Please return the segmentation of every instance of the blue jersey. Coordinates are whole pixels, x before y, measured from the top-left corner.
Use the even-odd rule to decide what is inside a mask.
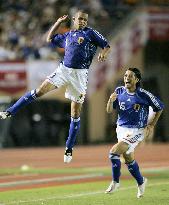
[[[140,87],[136,89],[135,93],[132,94],[127,92],[126,88],[122,86],[123,87],[120,87],[116,88],[115,92],[117,93],[117,97],[116,101],[113,104],[113,108],[118,110],[118,116],[117,125],[124,127],[133,128],[141,128],[146,127],[148,119],[149,111],[149,106],[151,106],[152,107],[154,112],[157,112],[163,109],[164,107],[163,103],[156,97],[154,95],[147,91],[141,88]]]
[[[88,69],[96,52],[98,46],[102,48],[102,49],[108,46],[109,46],[107,40],[99,33],[91,28],[85,27],[84,29],[78,30],[72,30],[63,34],[57,34],[52,37],[52,41],[51,41],[54,45],[65,49],[65,53],[63,61],[63,64],[67,67],[77,69]]]

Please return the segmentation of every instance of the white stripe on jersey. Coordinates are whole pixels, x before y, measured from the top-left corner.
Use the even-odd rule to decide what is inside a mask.
[[[147,94],[150,98],[155,106],[160,109],[161,109],[160,105],[153,95],[149,92],[141,88],[140,87],[140,91]]]
[[[66,48],[68,44],[68,39],[66,37],[65,46]]]
[[[107,41],[99,32],[93,29],[93,30],[97,36],[104,40],[105,41]]]
[[[124,94],[126,91],[124,86],[120,86],[116,88],[115,91],[117,94],[122,94],[123,90],[125,90]]]

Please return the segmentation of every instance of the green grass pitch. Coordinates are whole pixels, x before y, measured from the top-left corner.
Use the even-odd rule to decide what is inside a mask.
[[[0,205],[169,205],[169,170],[165,169],[160,169],[158,170],[152,169],[150,170],[143,170],[144,175],[147,175],[148,181],[145,194],[143,198],[139,199],[136,198],[137,189],[135,181],[131,178],[121,180],[121,185],[120,189],[116,192],[112,194],[105,194],[104,192],[108,185],[109,185],[110,181],[92,182],[89,183],[87,182],[79,184],[65,185],[53,187],[43,188],[37,188],[24,190],[8,191],[0,193]],[[111,174],[109,167],[105,168],[98,168],[74,169],[68,168],[65,172],[77,173],[80,172],[81,174],[92,173],[101,173],[106,176]],[[36,170],[33,169],[28,172],[39,173],[62,173],[64,170]],[[122,170],[124,175],[128,175],[126,170]],[[12,170],[8,170],[8,173],[12,173]],[[3,170],[1,170],[1,175],[3,172]],[[7,172],[5,169],[4,172]],[[18,172],[15,170],[14,172]]]

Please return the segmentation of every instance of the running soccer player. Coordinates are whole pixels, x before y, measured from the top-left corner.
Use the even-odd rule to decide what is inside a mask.
[[[0,118],[3,119],[13,116],[24,106],[28,104],[52,90],[59,88],[65,85],[66,87],[65,97],[71,100],[71,120],[70,124],[69,133],[66,143],[66,147],[64,155],[64,162],[69,163],[72,159],[72,153],[76,138],[77,133],[80,127],[80,114],[83,102],[84,102],[87,87],[88,79],[88,70],[94,56],[98,46],[101,50],[98,56],[98,61],[102,62],[106,60],[110,47],[107,41],[100,33],[93,29],[87,26],[88,20],[88,14],[83,11],[78,11],[73,18],[73,27],[70,31],[63,34],[58,34],[57,31],[60,25],[64,22],[68,20],[68,15],[65,15],[59,18],[54,24],[49,31],[47,37],[47,42],[50,42],[56,46],[60,47],[65,49],[65,53],[63,59],[57,69],[49,76],[46,79],[38,88],[27,93],[18,100],[14,105],[10,107],[5,111],[0,113]]]
[[[117,133],[118,143],[113,146],[110,151],[109,156],[112,166],[112,181],[107,189],[104,193],[110,193],[115,191],[119,188],[120,184],[119,182],[121,173],[120,174],[121,166],[120,155],[122,155],[124,159],[129,171],[136,181],[138,186],[137,198],[142,197],[144,193],[147,180],[140,172],[138,164],[134,158],[134,150],[137,146],[144,138],[149,133],[153,130],[161,114],[164,107],[163,103],[159,99],[149,92],[145,90],[140,87],[141,75],[139,69],[135,68],[130,68],[125,72],[124,79],[124,86],[118,87],[115,90],[110,96],[107,105],[107,112],[111,114],[115,108],[118,112],[118,115],[116,133]],[[153,119],[150,124],[147,124],[149,111],[149,105],[154,109],[155,115]]]

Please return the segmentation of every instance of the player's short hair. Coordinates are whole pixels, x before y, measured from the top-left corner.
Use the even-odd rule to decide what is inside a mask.
[[[129,70],[135,73],[136,78],[140,79],[139,80],[136,85],[136,87],[139,87],[140,86],[140,82],[142,78],[140,70],[137,68],[133,68],[129,67],[131,68],[126,69]]]
[[[75,16],[79,13],[87,14],[88,16],[88,12],[84,9],[80,9],[78,10],[74,13],[74,17]]]

